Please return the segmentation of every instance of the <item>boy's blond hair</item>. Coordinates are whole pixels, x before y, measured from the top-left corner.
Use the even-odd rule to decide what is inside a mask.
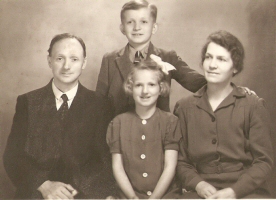
[[[153,17],[154,22],[156,22],[157,16],[157,7],[153,4],[148,3],[146,0],[132,0],[124,4],[121,10],[121,15],[120,13],[121,19],[121,23],[123,20],[124,16],[123,16],[125,12],[125,11],[130,10],[137,10],[143,8],[149,8],[151,12],[151,16]]]

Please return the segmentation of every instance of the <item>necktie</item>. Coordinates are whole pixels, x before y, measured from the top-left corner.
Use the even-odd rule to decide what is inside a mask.
[[[68,111],[68,101],[67,103],[68,99],[68,98],[66,94],[64,94],[60,97],[63,99],[63,103],[60,108],[59,110],[60,114],[60,117],[62,121],[63,121],[66,116],[66,115]]]
[[[134,63],[138,63],[142,60],[140,59],[143,58],[142,53],[139,51],[138,50],[135,54],[135,55]]]

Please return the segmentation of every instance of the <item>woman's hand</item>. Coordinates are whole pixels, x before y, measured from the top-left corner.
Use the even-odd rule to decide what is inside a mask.
[[[203,198],[207,198],[211,196],[217,192],[216,188],[210,184],[204,181],[202,181],[197,184],[195,189],[198,195]]]
[[[214,199],[235,199],[236,197],[236,195],[233,189],[231,188],[227,188],[220,190],[215,193],[212,195],[207,198]]]

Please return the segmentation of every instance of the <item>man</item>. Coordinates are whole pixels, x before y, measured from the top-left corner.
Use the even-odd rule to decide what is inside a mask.
[[[86,65],[86,48],[82,39],[76,36],[66,33],[55,36],[52,40],[49,48],[48,63],[53,73],[53,79],[44,87],[19,96],[17,100],[16,110],[10,135],[8,139],[7,146],[4,155],[4,165],[8,175],[17,188],[15,198],[28,199],[32,198],[63,199],[86,198],[105,198],[110,194],[109,187],[112,176],[110,167],[111,165],[107,146],[105,140],[106,127],[109,119],[107,115],[104,101],[93,92],[87,89],[79,83],[79,77]]]

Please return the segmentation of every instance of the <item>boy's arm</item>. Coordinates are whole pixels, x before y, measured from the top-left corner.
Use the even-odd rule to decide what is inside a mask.
[[[102,61],[99,76],[98,74],[98,79],[96,88],[96,92],[102,95],[103,96],[107,96],[107,95],[109,88],[109,78],[108,67],[109,69],[108,62],[108,54],[105,54],[102,59]]]
[[[178,152],[175,150],[165,150],[165,164],[163,172],[152,194],[149,199],[161,199],[162,197],[165,193],[170,185],[172,180],[173,180],[175,173],[177,161]]]
[[[128,178],[124,169],[122,158],[122,154],[114,153],[112,155],[112,163],[113,173],[116,180],[120,188],[129,200],[130,199],[139,199],[136,195]]]
[[[206,84],[206,80],[203,75],[200,74],[196,71],[192,69],[177,55],[175,51],[170,51],[161,59],[165,62],[167,62],[173,65],[176,69],[177,70],[174,70],[170,71],[171,77],[174,79],[186,89],[192,92],[196,92],[198,90],[203,86]]]

